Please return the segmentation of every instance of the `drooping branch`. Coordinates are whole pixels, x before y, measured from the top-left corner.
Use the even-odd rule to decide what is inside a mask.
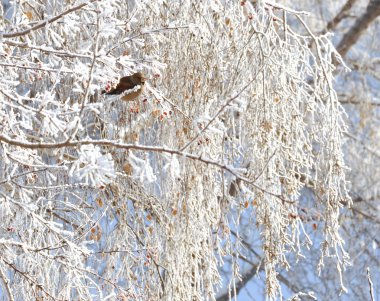
[[[252,280],[254,276],[258,274],[258,272],[264,272],[264,265],[260,264],[262,260],[257,252],[252,248],[251,244],[247,242],[243,239],[239,237],[242,243],[248,251],[252,253],[257,257],[259,257],[259,263],[255,263],[243,256],[239,254],[239,258],[245,262],[251,265],[251,268],[243,274],[241,280],[237,282],[236,287],[236,292],[237,294],[246,286],[248,282]],[[289,288],[292,292],[296,293],[300,291],[296,284],[290,282],[284,275],[278,274],[277,278],[278,278],[280,282]],[[228,291],[223,294],[217,298],[217,301],[229,301],[230,294]],[[231,229],[231,234],[236,237],[238,237],[237,233]]]
[[[242,288],[244,288],[247,283],[257,274],[257,266],[252,266],[252,268],[248,270],[244,275],[243,273],[241,280],[237,283],[235,288],[236,290],[236,295],[238,295],[238,294]],[[229,301],[230,299],[230,293],[227,291],[226,293],[217,298],[217,301]]]

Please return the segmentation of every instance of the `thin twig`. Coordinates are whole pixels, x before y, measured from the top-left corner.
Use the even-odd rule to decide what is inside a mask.
[[[31,286],[34,286],[40,290],[47,296],[51,298],[53,300],[58,300],[65,301],[57,298],[44,289],[44,287],[29,275],[28,272],[25,272],[21,270],[14,264],[10,262],[9,262],[3,258],[2,257],[2,261],[16,272],[20,274],[22,276],[28,281]]]
[[[155,266],[161,283],[162,292],[164,295],[165,291],[165,284],[164,279],[163,279],[159,269],[160,267],[166,270],[163,266],[158,264],[155,259],[151,256],[152,261]],[[139,236],[138,234],[129,223],[126,223],[128,227],[132,232],[134,234],[140,245],[148,250],[150,249],[148,248],[147,248],[142,240]]]
[[[220,108],[217,112],[209,121],[203,128],[203,129],[194,136],[193,139],[188,142],[185,146],[181,148],[181,152],[187,149],[201,134],[205,132],[208,128],[226,108],[244,92],[257,78],[265,66],[266,65],[262,65],[255,75],[253,79],[248,82],[237,94],[227,100]]]
[[[148,35],[159,32],[170,30],[176,30],[185,28],[189,28],[189,25],[184,25],[182,26],[171,27],[157,28],[159,29],[146,30],[144,31],[127,38],[118,43],[107,51],[106,55],[109,55],[113,50],[117,48],[121,45],[130,41],[141,36]]]
[[[12,46],[16,47],[32,49],[37,50],[42,52],[51,53],[61,56],[69,57],[72,58],[77,57],[82,58],[86,58],[90,59],[93,57],[90,55],[75,53],[68,51],[64,51],[58,50],[48,47],[44,47],[40,46],[32,45],[27,42],[7,41],[3,41],[3,43]]]
[[[20,177],[26,176],[26,175],[35,173],[47,171],[49,169],[47,168],[42,168],[44,169],[37,170],[33,170],[18,174],[8,178],[9,179],[7,179],[0,181],[0,185],[4,184],[10,181],[12,181]]]
[[[370,270],[369,266],[368,268],[367,266],[367,275],[370,291],[370,293],[371,301],[375,301],[375,299],[373,289],[373,283],[371,279]]]
[[[380,158],[380,154],[375,150],[368,146],[362,140],[347,132],[343,134],[348,137],[362,145],[362,147],[378,158]]]
[[[0,63],[1,66],[12,68],[26,69],[33,70],[48,72],[56,72],[71,73],[75,73],[75,72],[70,70],[54,69],[37,67],[25,66],[12,64],[4,63]]]
[[[79,129],[81,122],[81,117],[83,116],[84,110],[88,101],[90,90],[91,85],[94,75],[93,75],[97,58],[99,39],[99,26],[100,28],[99,19],[99,10],[96,10],[97,15],[96,30],[96,34],[93,53],[89,74],[88,83],[86,87],[85,92],[81,106],[80,113],[79,111],[79,116],[76,121],[76,125],[75,128],[72,133],[67,139],[67,141],[74,139]]]
[[[2,279],[8,296],[9,300],[10,301],[14,301],[14,298],[11,287],[9,285],[9,280],[4,273],[2,268],[0,266],[0,276]]]

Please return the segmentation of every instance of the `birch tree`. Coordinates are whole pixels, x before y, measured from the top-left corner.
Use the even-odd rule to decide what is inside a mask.
[[[280,269],[292,270],[294,261],[288,259],[301,255],[312,243],[308,227],[316,222],[305,219],[303,212],[318,207],[318,230],[321,234],[319,261],[314,268],[322,271],[325,260],[332,257],[344,292],[343,271],[349,259],[339,232],[340,209],[351,202],[345,177],[347,169],[343,159],[343,138],[347,130],[344,113],[334,88],[335,63],[344,63],[327,35],[312,31],[307,24],[308,14],[270,1],[117,1],[33,1],[12,1],[3,6],[1,51],[0,136],[0,212],[2,220],[0,270],[1,294],[10,300],[216,300],[219,292],[227,292],[227,298],[233,298],[238,289],[241,250],[247,247],[239,234],[242,227],[261,239],[262,268],[265,272],[266,295],[271,299],[283,298],[278,273]],[[132,102],[124,102],[117,96],[103,96],[99,91],[116,83],[118,78],[141,71],[148,77],[145,94]],[[301,195],[307,184],[312,185],[314,193],[310,201],[301,203]],[[229,281],[221,271],[224,262],[228,263]],[[295,298],[309,292],[297,291]]]
[[[338,99],[347,113],[346,119],[349,126],[349,132],[345,133],[345,142],[344,146],[345,160],[349,168],[347,174],[350,185],[350,194],[353,202],[351,206],[343,211],[340,219],[342,236],[345,241],[345,247],[350,255],[350,266],[343,272],[347,290],[343,295],[339,288],[339,279],[333,257],[327,260],[319,274],[312,271],[311,267],[316,265],[319,259],[319,243],[322,239],[319,229],[321,221],[320,208],[315,207],[310,210],[310,205],[305,206],[302,215],[313,242],[309,250],[305,250],[302,258],[294,256],[288,260],[295,264],[289,272],[282,268],[277,276],[282,286],[285,295],[290,296],[299,291],[314,291],[317,300],[375,300],[379,298],[379,286],[375,284],[379,276],[378,252],[379,246],[377,235],[379,228],[378,193],[377,184],[379,180],[378,163],[379,158],[378,145],[378,111],[379,77],[378,68],[379,2],[366,0],[328,1],[284,1],[284,4],[292,5],[294,9],[310,11],[310,15],[305,20],[312,31],[329,35],[351,71],[346,73],[344,66],[337,64],[335,85],[338,95]],[[264,294],[260,290],[263,281],[262,276],[264,272],[261,263],[262,258],[260,250],[261,245],[257,236],[239,231],[245,247],[245,251],[240,253],[243,273],[241,281],[237,283],[239,293],[239,300],[250,300],[250,296],[254,296],[253,300],[265,300]],[[306,183],[301,197],[300,206],[304,203],[309,204],[315,193],[312,183]],[[306,295],[300,295],[301,300],[314,300]],[[222,294],[218,300],[223,300],[229,294]],[[371,276],[374,281],[372,289],[370,284]],[[370,267],[370,275],[366,272]]]

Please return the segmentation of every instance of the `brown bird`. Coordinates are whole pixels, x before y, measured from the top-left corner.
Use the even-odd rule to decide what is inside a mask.
[[[122,77],[116,87],[111,89],[110,91],[103,90],[101,94],[112,95],[118,95],[122,94],[121,99],[125,101],[130,101],[134,100],[139,96],[141,95],[144,89],[145,82],[146,78],[143,76],[141,72],[137,72],[132,75],[128,76]]]

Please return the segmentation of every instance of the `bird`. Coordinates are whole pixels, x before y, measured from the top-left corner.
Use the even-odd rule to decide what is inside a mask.
[[[116,87],[111,89],[110,91],[103,90],[101,94],[112,95],[121,95],[122,93],[121,99],[125,101],[132,101],[136,99],[137,97],[141,95],[144,89],[145,81],[146,79],[140,71],[129,76],[122,77]]]

